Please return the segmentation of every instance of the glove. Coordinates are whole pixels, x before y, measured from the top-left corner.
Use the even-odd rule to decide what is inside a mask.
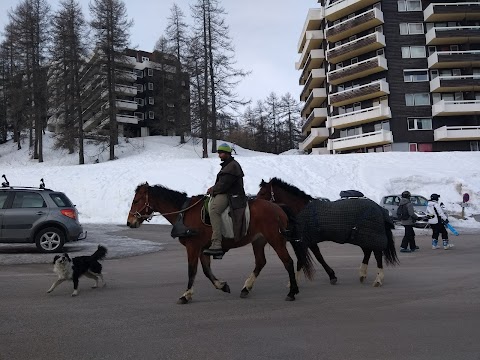
[[[448,221],[450,220],[447,219],[443,220],[444,225],[445,224],[448,224],[450,222]]]

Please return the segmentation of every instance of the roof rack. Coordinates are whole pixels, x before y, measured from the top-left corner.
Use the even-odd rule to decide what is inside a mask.
[[[40,179],[40,183],[39,187],[35,187],[19,186],[11,186],[6,177],[4,173],[2,176],[2,178],[6,181],[2,182],[2,188],[17,189],[28,189],[45,190],[52,191],[51,189],[45,188],[45,186],[44,179],[42,178]]]

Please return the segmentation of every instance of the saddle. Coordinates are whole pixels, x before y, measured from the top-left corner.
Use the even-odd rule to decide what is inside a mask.
[[[242,237],[247,234],[250,220],[250,211],[248,202],[247,200],[243,213],[239,212],[244,208],[236,209],[232,209],[231,203],[221,215],[222,220],[222,235],[224,238],[235,239],[237,242]],[[205,202],[201,212],[202,222],[206,225],[211,226],[209,214],[210,208],[210,198],[206,198]],[[234,217],[236,216],[236,224],[234,224]]]

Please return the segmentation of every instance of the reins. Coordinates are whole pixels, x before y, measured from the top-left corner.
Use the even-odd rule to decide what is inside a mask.
[[[148,221],[154,216],[162,216],[178,214],[182,213],[194,207],[199,203],[205,199],[206,195],[204,195],[196,202],[192,205],[180,210],[166,213],[161,213],[157,211],[152,207],[149,205],[148,200],[148,192],[147,192],[145,205],[139,210],[134,213],[130,212],[132,215],[139,219],[144,218]],[[158,214],[155,214],[152,213],[148,215],[144,215],[140,214],[140,210],[141,211],[149,208],[154,212]]]

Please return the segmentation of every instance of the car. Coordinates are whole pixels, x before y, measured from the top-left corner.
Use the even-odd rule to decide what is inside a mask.
[[[426,209],[428,204],[428,200],[424,196],[412,194],[410,199],[414,207],[414,211],[421,219],[416,221],[414,226],[423,228],[428,227],[428,222],[426,216]],[[380,205],[388,211],[390,216],[394,222],[398,222],[402,221],[397,217],[397,211],[401,197],[401,194],[396,194],[392,195],[388,195],[381,198]]]
[[[87,238],[87,232],[84,232],[82,226],[79,222],[77,209],[64,193],[45,188],[43,179],[39,188],[15,186],[10,186],[4,175],[5,181],[0,188],[0,243],[34,243],[40,252],[47,253],[60,252],[66,242],[81,240]]]

